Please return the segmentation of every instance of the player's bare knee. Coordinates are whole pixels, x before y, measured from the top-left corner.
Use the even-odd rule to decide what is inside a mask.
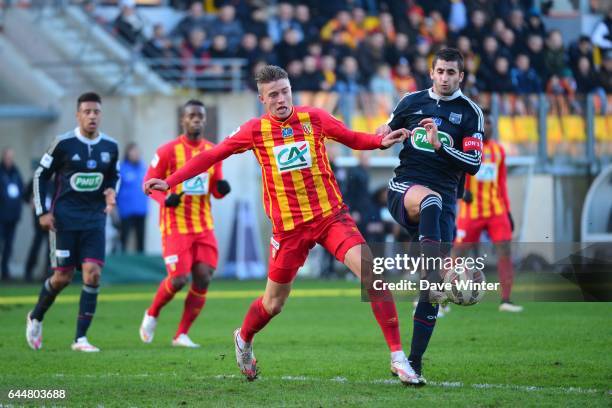
[[[207,289],[209,285],[212,278],[213,270],[210,266],[201,264],[197,264],[194,268],[192,272],[193,285],[200,290]]]
[[[71,283],[74,274],[74,270],[68,270],[62,271],[56,270],[51,278],[51,284],[54,289],[59,291],[63,289]]]
[[[286,299],[278,297],[277,298],[273,298],[265,300],[264,299],[263,305],[266,311],[272,316],[278,315],[282,310],[284,306]]]
[[[101,269],[99,265],[95,264],[84,264],[82,268],[83,268],[83,282],[88,285],[94,286],[98,286],[100,282],[101,276]]]
[[[177,276],[172,278],[171,282],[173,287],[175,291],[179,291],[180,290],[187,284],[188,280],[188,276],[184,275],[180,276]]]

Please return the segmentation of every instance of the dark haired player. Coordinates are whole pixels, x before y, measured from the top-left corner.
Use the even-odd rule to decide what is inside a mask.
[[[462,196],[465,173],[476,174],[480,167],[484,124],[483,115],[479,107],[461,92],[459,87],[464,77],[463,57],[458,50],[447,48],[437,52],[433,60],[430,76],[433,82],[432,88],[405,95],[395,108],[387,124],[379,128],[379,132],[385,134],[397,129],[407,129],[412,133],[400,153],[400,164],[395,170],[395,177],[389,181],[388,206],[395,220],[404,227],[420,242],[422,253],[427,257],[436,257],[449,254],[454,235],[456,199]],[[426,381],[421,374],[422,359],[435,325],[439,304],[447,300],[443,292],[426,290],[421,292],[414,316],[412,344],[409,360],[424,385]],[[435,269],[425,271],[428,282],[441,282],[441,271]]]
[[[102,105],[100,96],[92,92],[83,94],[78,98],[76,114],[78,125],[75,129],[57,137],[42,158],[34,176],[34,204],[41,227],[50,233],[50,253],[53,275],[44,282],[37,304],[27,316],[26,339],[31,348],[37,350],[42,348],[42,322],[45,314],[61,291],[71,283],[75,268],[81,268],[83,279],[75,339],[72,350],[86,352],[98,352],[98,348],[90,344],[86,336],[96,309],[101,271],[105,256],[105,231],[106,215],[115,207],[115,197],[119,186],[118,146],[116,141],[99,131],[102,114]],[[55,194],[50,208],[46,208],[43,185],[55,174]]]
[[[160,284],[151,306],[146,310],[139,332],[142,341],[146,343],[152,342],[160,311],[187,283],[191,274],[192,281],[184,303],[184,310],[176,333],[172,341],[172,346],[194,348],[200,347],[188,337],[188,331],[204,306],[208,287],[214,271],[217,266],[218,252],[211,210],[210,196],[220,199],[230,192],[230,185],[222,177],[222,165],[220,161],[215,166],[174,187],[168,195],[155,190],[150,196],[160,204],[159,224],[162,236],[163,255],[168,275]],[[158,148],[144,179],[166,177],[183,166],[187,161],[201,152],[212,149],[215,145],[203,137],[206,124],[206,111],[202,101],[190,100],[183,105],[181,120],[184,134]]]
[[[271,238],[268,279],[264,295],[252,302],[241,327],[234,332],[236,358],[241,371],[250,381],[257,377],[257,367],[252,345],[255,334],[265,327],[274,316],[280,313],[289,295],[294,278],[314,244],[319,243],[357,275],[367,279],[371,272],[372,254],[347,211],[325,151],[325,139],[332,139],[358,150],[369,150],[390,146],[405,139],[407,133],[403,128],[383,136],[351,131],[324,110],[301,106],[293,106],[291,88],[287,73],[277,66],[265,66],[256,75],[259,97],[266,110],[265,114],[242,125],[229,137],[214,148],[200,154],[164,180],[151,179],[145,183],[145,191],[157,190],[165,191],[198,174],[231,155],[252,149],[262,169],[264,208],[272,222],[273,234]],[[397,313],[389,292],[370,293],[371,307],[391,352],[391,368],[405,384],[418,384],[418,380],[402,349]],[[362,257],[367,268],[362,271]]]

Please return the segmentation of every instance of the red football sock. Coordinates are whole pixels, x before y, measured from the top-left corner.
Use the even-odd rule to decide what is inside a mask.
[[[371,308],[382,331],[390,351],[393,352],[402,350],[401,339],[399,328],[399,322],[395,304],[393,300],[392,295],[388,290],[382,291],[378,291],[372,289],[368,290],[370,299]],[[386,299],[388,301],[383,301],[382,299]]]
[[[156,318],[159,316],[160,311],[174,296],[176,292],[171,282],[171,279],[167,276],[160,284],[151,306],[148,310],[148,314]]]
[[[207,289],[197,289],[192,285],[186,297],[185,301],[183,314],[176,333],[175,338],[182,334],[187,334],[192,324],[198,316],[205,304]]]
[[[259,296],[251,305],[244,319],[241,329],[240,336],[245,342],[250,343],[256,333],[260,331],[273,317],[265,309],[262,302],[263,298]]]
[[[501,284],[502,290],[502,301],[509,301],[510,297],[513,280],[513,267],[511,258],[508,256],[500,256],[498,260],[499,279]]]

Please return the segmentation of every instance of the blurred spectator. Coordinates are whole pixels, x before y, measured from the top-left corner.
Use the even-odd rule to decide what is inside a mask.
[[[383,33],[386,43],[390,44],[394,42],[396,37],[396,32],[392,16],[388,12],[380,13],[379,18],[380,23],[378,29],[379,31]]]
[[[527,29],[524,17],[524,14],[522,10],[518,8],[514,8],[510,13],[509,26],[508,28],[514,33],[515,40],[517,44],[523,44],[526,40],[527,33]]]
[[[103,26],[108,28],[109,23],[106,18],[99,13],[97,9],[97,0],[87,0],[83,2],[83,11],[92,19],[97,23]],[[3,0],[0,0],[0,12],[1,14]]]
[[[537,34],[529,34],[527,42],[527,48],[526,52],[530,60],[531,67],[535,69],[542,79],[545,80],[548,76],[546,61],[546,57],[543,51],[544,47],[544,42],[543,37]]]
[[[398,64],[401,59],[407,60],[410,54],[409,43],[409,38],[406,34],[402,33],[397,33],[394,43],[390,45],[386,48],[385,55],[385,60],[389,65],[394,66]]]
[[[359,46],[357,50],[357,58],[359,62],[359,67],[362,75],[367,84],[378,66],[385,63],[385,39],[382,33],[376,32],[368,36]]]
[[[256,61],[260,58],[260,53],[258,49],[258,44],[256,35],[252,33],[246,33],[243,37],[239,48],[236,56],[247,60],[247,71],[250,72],[252,67]]]
[[[432,84],[430,76],[430,70],[428,66],[427,61],[424,57],[417,57],[414,61],[413,69],[415,78],[418,85],[418,89],[422,90],[431,87]]]
[[[578,40],[570,44],[568,51],[569,61],[573,72],[576,73],[578,69],[578,62],[581,57],[586,57],[589,61],[592,67],[593,63],[593,49],[590,37],[583,35],[581,35]]]
[[[461,35],[457,39],[456,44],[456,48],[460,51],[463,56],[466,67],[469,60],[473,62],[470,66],[472,69],[471,73],[475,74],[477,69],[480,62],[480,57],[473,51],[472,46],[470,39],[466,36]]]
[[[311,18],[310,10],[308,6],[304,4],[298,4],[295,9],[295,18],[301,27],[303,34],[303,40],[307,43],[315,42],[319,40],[319,27],[315,24]]]
[[[561,77],[564,70],[567,66],[565,53],[564,51],[562,33],[558,30],[552,30],[549,34],[547,39],[545,52],[544,50],[546,68],[546,72],[548,76],[556,75],[557,77]]]
[[[345,123],[350,127],[353,113],[356,112],[357,101],[358,95],[361,90],[361,80],[357,60],[351,56],[347,56],[342,61],[341,67],[338,74],[338,79],[336,85],[336,89],[340,96],[340,104],[341,114]]]
[[[576,90],[578,94],[588,94],[593,92],[600,88],[600,84],[598,76],[593,67],[590,60],[586,56],[581,56],[578,61],[576,70],[574,74],[575,79],[576,83]]]
[[[190,6],[187,14],[177,25],[174,29],[171,34],[172,37],[179,37],[184,40],[188,40],[190,33],[197,29],[204,30],[208,27],[212,18],[204,14],[202,2],[194,1]]]
[[[511,69],[511,75],[514,91],[518,94],[531,94],[540,93],[542,90],[542,82],[536,71],[530,67],[529,57],[524,54],[519,54],[516,58],[516,66]]]
[[[491,33],[499,39],[501,39],[503,32],[507,29],[505,21],[503,18],[497,17],[498,18],[494,18],[491,27]]]
[[[463,29],[459,34],[464,35],[470,38],[471,42],[475,47],[477,52],[480,52],[480,47],[484,42],[486,35],[490,34],[486,26],[486,19],[487,17],[483,11],[479,9],[475,9],[471,15],[470,22],[467,27]]]
[[[364,37],[365,33],[360,30],[353,21],[349,12],[345,10],[342,10],[337,13],[336,17],[330,20],[322,27],[320,35],[322,40],[329,41],[335,33],[340,33],[342,41],[342,43],[352,48],[356,48],[359,39]]]
[[[353,21],[357,28],[359,33],[364,33],[359,40],[360,42],[366,34],[380,28],[381,23],[378,14],[375,16],[368,16],[365,11],[362,7],[354,7],[351,13]],[[391,26],[393,26],[393,20],[390,21]],[[387,20],[386,25],[390,24]]]
[[[374,111],[378,112],[382,115],[385,115],[392,111],[396,97],[396,93],[395,86],[392,79],[390,67],[386,64],[382,64],[377,67],[374,75],[371,78],[369,84],[369,90],[373,93],[374,99]]]
[[[150,62],[150,66],[161,76],[166,80],[175,81],[180,79],[181,75],[181,65],[175,61],[179,56],[179,52],[170,40],[165,34],[165,30],[162,24],[156,24],[154,27],[153,36],[144,46],[142,50],[143,55],[148,58],[155,60]]]
[[[337,61],[344,60],[345,57],[352,56],[354,52],[352,48],[347,45],[344,41],[342,33],[338,31],[332,34],[331,41],[325,44],[325,54],[331,55],[335,57]]]
[[[541,36],[543,39],[546,35],[546,29],[540,15],[534,12],[530,12],[530,13],[527,19],[526,26],[526,34],[528,35],[535,34]]]
[[[267,62],[268,64],[277,65],[280,63],[279,57],[276,52],[274,48],[274,44],[271,38],[267,36],[260,38],[259,43],[260,54],[259,58],[262,60]]]
[[[0,244],[2,245],[0,273],[0,280],[6,281],[10,279],[10,275],[9,264],[12,253],[16,227],[21,215],[23,190],[23,182],[19,171],[15,165],[14,158],[15,154],[13,148],[5,148],[2,152],[0,163],[0,209]]]
[[[421,35],[426,38],[432,43],[437,44],[444,44],[447,38],[448,28],[446,23],[443,18],[441,13],[437,11],[432,11],[429,17],[425,19],[421,29]]]
[[[512,10],[519,9],[525,12],[530,8],[533,0],[497,0],[495,3],[496,9],[496,14],[499,16],[509,16]]]
[[[297,36],[297,41],[300,42],[303,40],[304,36],[301,25],[294,18],[294,6],[288,3],[284,2],[278,5],[276,16],[268,19],[268,34],[274,43],[275,44],[279,44],[285,37],[285,33],[289,30],[293,30]]]
[[[569,69],[564,69],[561,76],[553,74],[548,81],[546,87],[546,92],[550,97],[550,113],[554,115],[567,115],[571,113],[571,107],[574,105],[576,85]]]
[[[213,38],[220,35],[225,36],[228,49],[235,50],[239,45],[244,31],[241,22],[236,19],[236,12],[234,6],[230,5],[225,5],[220,9],[217,17],[211,25],[209,34]]]
[[[287,71],[291,84],[292,91],[295,93],[300,92],[306,90],[307,85],[305,82],[303,74],[303,62],[297,59],[290,62],[287,66]]]
[[[180,50],[180,54],[183,60],[183,66],[188,76],[201,73],[206,69],[210,61],[210,56],[205,42],[206,38],[206,33],[201,29],[194,29],[189,35],[188,40],[183,42]]]
[[[366,151],[362,151],[358,152],[358,162],[357,166],[348,168],[346,185],[343,194],[345,201],[349,208],[351,216],[355,221],[359,230],[367,241],[368,237],[367,225],[369,216],[372,210],[372,201],[368,193],[370,181],[369,163],[370,152]]]
[[[421,26],[423,25],[425,16],[423,9],[417,5],[413,5],[408,11],[408,23],[405,31],[409,38],[409,42],[412,44],[416,43],[417,39],[421,34]]]
[[[318,68],[316,64],[316,59],[312,56],[308,55],[303,59],[304,65],[304,69],[303,76],[305,84],[305,90],[309,91],[314,92],[318,91],[322,89],[322,85],[325,81],[323,74]]]
[[[602,49],[604,52],[612,48],[612,6],[608,5],[608,11],[606,17],[600,22],[596,25],[592,34],[591,39],[593,44],[598,47]]]
[[[480,64],[477,73],[478,81],[480,82],[483,89],[488,89],[488,85],[494,80],[495,72],[495,62],[500,55],[499,51],[498,42],[495,37],[488,35],[484,40],[483,51],[480,56]]]
[[[500,47],[500,54],[509,59],[512,59],[517,53],[521,51],[519,45],[517,44],[514,32],[510,29],[505,29],[502,33],[500,39],[501,40]]]
[[[235,56],[233,49],[230,49],[227,38],[224,35],[218,34],[213,37],[212,43],[209,54],[211,58],[231,58]]]
[[[332,56],[327,55],[322,58],[321,69],[324,79],[322,86],[322,90],[326,91],[330,91],[334,89],[337,81],[336,68],[336,59]]]
[[[293,29],[289,29],[284,32],[283,41],[280,42],[276,48],[277,49],[277,53],[281,66],[286,66],[290,61],[301,58],[305,54],[306,48],[303,43],[300,42],[300,37],[297,31]]]
[[[417,91],[419,88],[415,78],[412,74],[410,66],[406,59],[401,59],[395,67],[393,78],[394,85],[397,93],[400,95]]]
[[[471,16],[474,10],[481,10],[485,14],[486,18],[492,18],[495,14],[495,2],[488,0],[466,0],[466,4],[468,13]]]
[[[145,165],[141,160],[140,151],[136,144],[131,143],[126,146],[125,155],[120,167],[121,187],[117,195],[117,209],[119,214],[121,225],[120,237],[122,250],[127,253],[127,246],[131,233],[134,232],[136,240],[136,253],[144,253],[145,221],[148,209],[147,197],[142,190],[142,184],[147,169]]]
[[[500,56],[495,61],[493,76],[486,85],[486,90],[490,92],[501,93],[509,93],[513,92],[514,88],[510,74],[509,67],[509,62],[506,57]]]
[[[250,17],[245,23],[245,27],[247,27],[248,31],[254,33],[258,39],[268,35],[268,16],[267,9],[264,7],[261,8],[256,8],[251,12]]]
[[[466,6],[462,0],[451,0],[450,12],[448,20],[448,25],[449,31],[456,35],[467,26],[467,11]]]
[[[612,93],[612,51],[609,50],[604,54],[602,63],[600,68],[599,77],[599,82],[603,87],[606,93]]]
[[[119,36],[120,37],[129,44],[132,45],[143,43],[145,39],[143,32],[145,26],[145,22],[136,10],[134,0],[122,0],[120,13],[114,21],[113,26]]]
[[[321,44],[318,42],[314,42],[309,44],[308,45],[308,55],[312,56],[315,58],[317,67],[321,67],[323,56],[323,50]]]

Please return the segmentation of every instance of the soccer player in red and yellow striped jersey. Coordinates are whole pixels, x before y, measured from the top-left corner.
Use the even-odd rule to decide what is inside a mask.
[[[351,131],[325,111],[309,107],[293,106],[291,88],[286,72],[277,66],[265,66],[256,76],[260,100],[267,110],[265,114],[242,125],[229,137],[213,149],[202,153],[164,180],[150,180],[145,183],[145,191],[149,193],[153,190],[165,191],[233,154],[252,150],[261,166],[263,185],[263,199],[266,213],[272,221],[273,233],[271,240],[268,279],[264,295],[253,302],[247,313],[242,326],[234,334],[237,361],[241,371],[250,381],[257,377],[256,361],[252,349],[253,338],[282,308],[290,292],[292,282],[313,246],[318,242],[365,282],[366,287],[371,288],[372,254],[347,211],[328,160],[324,143],[326,139],[332,139],[358,150],[385,148],[405,140],[409,133],[404,129],[399,129],[384,136]],[[391,352],[391,368],[405,384],[418,384],[418,380],[402,349],[397,313],[389,291],[373,291],[369,291],[372,309]],[[362,264],[369,266],[362,270]]]
[[[162,237],[163,255],[168,275],[161,283],[151,306],[145,313],[140,330],[141,339],[146,343],[151,343],[160,311],[187,282],[190,274],[193,282],[186,297],[183,315],[172,344],[176,346],[197,347],[187,336],[189,329],[205,304],[207,289],[212,275],[217,266],[218,253],[211,210],[210,197],[221,198],[230,192],[228,181],[223,180],[221,161],[212,167],[173,187],[168,196],[158,191],[150,195],[160,204],[159,222]],[[206,111],[201,101],[190,100],[183,106],[182,123],[184,133],[174,140],[160,147],[154,156],[145,178],[166,178],[199,153],[212,149],[215,145],[204,138],[204,130],[206,122]]]
[[[513,267],[510,255],[510,243],[514,226],[511,214],[506,182],[507,174],[504,149],[501,145],[491,138],[491,118],[488,114],[485,119],[485,130],[483,138],[482,163],[480,169],[476,175],[466,175],[464,199],[459,203],[459,215],[457,221],[457,233],[456,242],[462,244],[479,243],[481,234],[485,229],[497,248],[499,277],[502,288],[502,301],[499,311],[521,312],[523,307],[514,304],[510,301],[510,297],[513,278]],[[467,245],[459,245],[460,248]]]

